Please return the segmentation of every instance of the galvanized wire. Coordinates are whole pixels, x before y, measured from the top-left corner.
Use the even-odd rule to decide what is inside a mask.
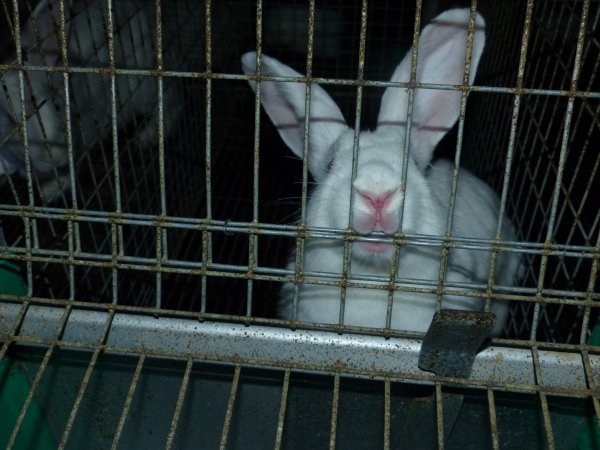
[[[252,330],[256,326],[359,333],[395,339],[402,336],[422,338],[422,334],[391,330],[391,314],[395,291],[485,298],[486,310],[492,300],[512,300],[517,307],[533,308],[533,316],[522,319],[520,339],[493,340],[501,349],[530,350],[534,381],[523,383],[454,379],[413,373],[354,370],[349,366],[315,365],[296,360],[292,369],[289,361],[217,357],[222,362],[235,366],[220,446],[227,447],[241,370],[248,365],[275,367],[284,373],[274,448],[282,447],[292,370],[297,368],[334,375],[329,447],[334,448],[339,437],[341,367],[354,377],[374,377],[383,382],[384,400],[383,448],[391,447],[391,381],[435,384],[438,446],[443,449],[442,391],[447,385],[486,392],[493,449],[500,448],[496,396],[503,392],[534,393],[539,399],[548,448],[555,448],[558,430],[554,430],[547,396],[591,398],[596,417],[600,417],[600,396],[594,373],[599,348],[587,344],[600,296],[596,286],[600,256],[600,212],[585,224],[581,218],[591,205],[600,165],[592,150],[599,125],[595,74],[600,64],[596,31],[600,12],[586,0],[581,9],[558,2],[527,2],[519,41],[516,80],[509,85],[467,86],[468,69],[463,82],[452,191],[446,236],[405,235],[364,237],[354,234],[349,227],[345,230],[314,228],[306,226],[311,95],[314,84],[356,88],[353,181],[356,176],[365,87],[391,87],[409,90],[407,135],[404,143],[403,185],[405,189],[414,89],[460,89],[454,86],[416,83],[416,66],[423,2],[416,3],[411,82],[390,82],[367,78],[365,70],[371,2],[361,1],[357,78],[314,76],[315,0],[308,4],[306,76],[297,79],[261,75],[263,2],[256,3],[257,71],[253,77],[222,71],[212,53],[219,42],[213,35],[216,4],[208,0],[204,2],[205,71],[187,67],[165,68],[166,43],[162,28],[163,4],[156,0],[155,68],[141,70],[115,66],[115,47],[119,45],[110,0],[105,17],[110,64],[106,69],[69,66],[65,18],[69,3],[59,2],[58,22],[62,63],[54,67],[25,65],[21,51],[18,0],[12,0],[11,30],[16,44],[16,61],[0,65],[0,71],[16,71],[19,83],[18,94],[21,110],[15,120],[24,147],[27,199],[21,200],[12,176],[7,179],[15,204],[0,204],[0,215],[23,223],[22,234],[1,249],[3,259],[24,264],[27,296],[0,295],[0,305],[19,306],[18,316],[2,336],[1,360],[12,345],[42,345],[48,348],[8,444],[12,446],[56,346],[92,352],[58,447],[65,447],[91,377],[101,353],[131,354],[131,347],[106,344],[116,314],[131,313],[248,325],[248,337],[259,340]],[[509,124],[505,147],[495,158],[505,166],[498,183],[501,193],[495,239],[452,238],[451,233],[459,164],[466,156],[466,98],[473,95],[510,95]],[[264,206],[259,187],[263,171],[260,110],[260,85],[266,81],[306,83],[300,222],[296,226],[261,222],[259,213]],[[212,143],[216,139],[217,82],[236,82],[256,79],[253,127],[251,217],[230,221],[212,211],[221,198],[213,192],[219,176],[212,176],[219,148]],[[173,175],[167,172],[167,138],[164,126],[166,82],[201,82],[204,88],[203,147],[202,214],[186,217],[170,207],[173,195],[168,189]],[[30,160],[25,104],[31,73],[59,74],[65,101],[65,127],[71,194],[62,193],[63,207],[51,207],[36,199],[40,186]],[[136,171],[133,192],[127,186],[123,163],[136,165],[132,152],[123,153],[118,128],[119,107],[116,77],[152,77],[157,89],[157,162],[150,158]],[[73,148],[75,106],[68,78],[102,74],[110,79],[111,150],[100,152],[98,168],[88,152],[78,160]],[[187,361],[166,445],[173,446],[194,363],[214,357],[187,349],[172,351],[150,349],[140,355],[112,446],[120,441],[146,356],[165,357]],[[347,288],[388,290],[387,324],[381,330],[344,326],[344,298]],[[339,287],[341,295],[339,326],[296,322],[299,283]],[[486,251],[492,255],[486,283],[448,283],[443,277],[450,249]],[[352,273],[352,244],[366,241],[395,243],[394,263],[387,278]],[[411,244],[440,250],[440,279],[428,281],[407,279],[396,273],[403,246]],[[295,283],[294,311],[291,321],[260,318],[257,311],[258,287],[260,283]],[[580,357],[585,386],[558,388],[544,384],[542,357],[546,350]],[[344,241],[344,263],[338,273],[311,272],[304,269],[304,245],[307,239]],[[98,311],[109,314],[98,342],[67,342],[62,340],[71,308]],[[165,306],[166,281],[171,274],[200,279],[201,306],[195,311],[178,311]],[[246,310],[238,314],[209,313],[210,283],[216,280],[246,283]],[[56,334],[50,337],[22,336],[21,327],[32,306],[67,306]],[[521,254],[528,258],[528,274],[533,284],[519,287],[499,286],[494,283],[497,256],[504,252]],[[297,257],[292,270],[261,263],[262,238],[294,241]],[[55,297],[36,291],[37,267],[60,267],[69,288]],[[151,298],[155,303],[133,308],[122,283],[128,270],[146,274],[155,279],[154,286],[130,295]],[[247,263],[229,263],[220,258],[224,250],[212,247],[221,235],[248,238]],[[551,45],[560,37],[560,27],[545,29],[547,17],[567,17],[569,27],[578,22],[577,46],[558,50]],[[580,310],[566,340],[553,343],[540,335],[540,327],[554,328],[569,308]],[[91,304],[78,290],[80,272],[88,283],[100,270],[102,290],[109,292],[109,304]],[[201,234],[201,244],[193,257],[183,257],[172,249],[171,235],[185,232]],[[520,229],[520,242],[501,242],[504,213],[513,214]],[[93,186],[86,199],[76,172],[77,166],[88,164]],[[139,192],[153,190],[160,210],[149,212]],[[67,239],[55,248],[44,247],[44,232],[49,228],[53,239]],[[562,285],[561,278],[586,278],[586,286]],[[582,84],[582,68],[585,61],[593,61],[590,78]],[[555,65],[535,55],[547,47]],[[472,1],[469,36],[472,40],[476,3]],[[539,221],[518,216],[520,210],[542,217]],[[550,141],[559,127],[562,131],[558,148]],[[335,334],[330,341],[342,346],[345,341]],[[466,63],[468,67],[472,41],[468,42]],[[100,193],[106,188],[115,205]],[[136,238],[127,229],[136,230],[145,238]],[[0,167],[7,171],[6,161],[0,155]],[[103,227],[107,232],[94,234],[95,227]],[[1,137],[0,148],[12,137]],[[558,308],[553,317],[547,307]]]

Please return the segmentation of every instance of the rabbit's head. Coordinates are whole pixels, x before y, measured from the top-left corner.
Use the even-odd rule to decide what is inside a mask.
[[[411,115],[412,121],[408,156],[406,185],[402,180],[409,102],[409,93],[407,87],[388,87],[384,92],[376,130],[360,132],[356,175],[353,182],[353,164],[354,130],[348,127],[338,106],[318,84],[310,84],[311,93],[308,141],[308,167],[317,184],[307,214],[308,225],[346,230],[350,216],[352,229],[361,234],[383,233],[390,236],[402,229],[405,233],[440,234],[446,219],[433,211],[426,171],[439,141],[455,124],[459,115],[462,95],[453,85],[472,84],[483,49],[485,39],[483,19],[478,13],[475,17],[469,78],[465,81],[465,69],[470,13],[469,9],[453,9],[442,13],[423,29],[420,36],[417,61],[416,82],[447,85],[442,89],[415,88]],[[304,155],[306,84],[301,81],[261,81],[260,86],[260,101],[288,147],[300,158]],[[362,241],[353,245],[353,256],[376,262],[389,263],[394,251],[391,244]],[[302,78],[300,74],[275,59],[262,55],[260,76]],[[409,83],[413,54],[411,49],[394,71],[391,81]],[[242,56],[242,66],[245,74],[254,75],[256,71],[256,54],[252,52]],[[256,81],[249,80],[251,87],[256,91]]]
[[[0,94],[0,140],[6,140],[0,149],[4,162],[0,167],[0,174],[7,167],[9,172],[25,173],[25,159],[24,144],[19,128],[22,120],[21,85],[23,89],[22,99],[24,107],[26,131],[32,165],[42,185],[46,198],[53,195],[50,185],[57,186],[53,168],[63,168],[68,162],[66,147],[64,85],[62,76],[58,73],[49,73],[42,70],[25,70],[22,82],[17,70],[7,70],[2,77],[3,88]],[[43,0],[38,3],[21,30],[21,45],[24,65],[29,66],[55,66],[60,60],[59,19],[59,0]],[[7,59],[5,63],[14,64],[16,60],[14,54]],[[69,8],[69,2],[65,0],[65,9]],[[68,33],[68,24],[64,32]]]

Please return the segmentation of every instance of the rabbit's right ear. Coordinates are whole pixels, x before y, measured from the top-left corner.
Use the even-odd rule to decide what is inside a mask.
[[[299,82],[289,82],[261,81],[261,102],[268,115],[286,144],[298,157],[302,158],[304,151],[304,132],[306,89],[306,84]],[[326,176],[329,164],[333,156],[331,153],[333,144],[348,127],[339,108],[326,92],[318,84],[312,84],[310,121],[308,162],[310,171],[317,182]],[[261,75],[298,78],[303,76],[277,60],[263,54],[261,58]],[[248,52],[241,57],[242,69],[246,75],[254,75],[256,71],[256,52]],[[252,89],[256,92],[256,83],[253,79],[248,81]]]
[[[464,80],[470,13],[469,8],[448,10],[434,18],[421,32],[418,51],[416,82],[446,85],[462,85]],[[411,154],[419,167],[424,168],[432,158],[434,149],[443,136],[453,127],[459,116],[462,93],[452,88],[442,89],[419,88],[415,90],[412,115]],[[397,129],[405,129],[407,121],[408,93],[406,88],[390,88],[384,92],[378,120],[378,127]],[[467,85],[473,83],[485,43],[485,22],[480,14],[475,15],[470,73]],[[391,80],[397,82],[410,82],[413,51],[411,49],[396,69]]]
[[[21,46],[26,53],[27,63],[33,65],[45,65],[52,66],[57,64],[61,57],[60,38],[60,0],[40,0],[23,27],[21,31]],[[69,28],[69,11],[72,0],[63,0],[65,12],[65,34],[68,40]]]

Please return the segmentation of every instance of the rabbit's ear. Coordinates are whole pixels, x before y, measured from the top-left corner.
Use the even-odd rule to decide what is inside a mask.
[[[417,83],[426,83],[452,85],[462,85],[464,79],[470,9],[452,9],[441,14],[422,30],[419,42],[416,79]],[[414,96],[411,141],[411,153],[419,167],[425,167],[432,158],[435,147],[440,140],[454,125],[458,118],[460,110],[461,92],[453,89],[446,90],[423,88],[417,88]],[[408,102],[408,92],[406,88],[387,88],[383,96],[378,121],[378,127],[406,127]],[[476,13],[470,70],[468,84],[473,83],[485,42],[485,22],[480,15]],[[410,82],[412,49],[397,67],[391,78],[393,82]]]
[[[23,27],[21,33],[21,46],[25,52],[28,64],[37,65],[46,65],[50,66],[55,65],[61,58],[60,37],[60,0],[40,0]],[[65,16],[65,35],[68,36],[69,30],[69,12],[71,0],[64,0]]]
[[[268,115],[286,144],[298,157],[303,158],[306,90],[306,84],[299,82],[289,82],[261,81],[261,102]],[[331,153],[333,144],[348,127],[339,108],[326,92],[316,84],[312,84],[309,138],[309,168],[315,180],[319,181],[327,174],[328,166],[333,156]],[[269,76],[302,78],[302,75],[273,58],[262,54],[261,61],[261,74]],[[242,67],[245,74],[254,75],[256,71],[256,52],[249,52],[242,56]],[[248,81],[252,89],[256,92],[256,83],[253,79]]]

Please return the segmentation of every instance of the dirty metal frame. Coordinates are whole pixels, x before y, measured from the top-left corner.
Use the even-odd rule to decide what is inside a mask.
[[[226,222],[213,219],[211,186],[212,80],[248,80],[247,76],[212,72],[211,0],[205,0],[206,72],[169,71],[163,68],[161,20],[161,0],[155,0],[157,23],[157,70],[120,69],[115,67],[113,34],[108,32],[110,63],[108,69],[69,67],[66,49],[64,0],[60,2],[60,21],[62,65],[53,68],[25,66],[21,55],[17,0],[13,0],[17,62],[11,65],[0,64],[0,71],[19,70],[21,106],[25,101],[25,77],[30,70],[62,72],[65,92],[72,208],[64,209],[34,204],[34,177],[27,157],[28,205],[0,205],[0,214],[23,219],[25,232],[24,247],[0,247],[3,259],[26,263],[27,296],[0,295],[0,360],[12,344],[48,347],[8,446],[13,444],[34,393],[54,351],[61,348],[91,352],[92,356],[58,448],[64,448],[90,377],[102,352],[135,355],[138,361],[112,447],[118,445],[145,359],[152,357],[181,359],[187,362],[166,446],[171,448],[194,361],[216,361],[236,366],[220,446],[226,447],[241,369],[250,366],[273,367],[284,372],[275,448],[281,445],[290,375],[296,370],[331,374],[334,378],[330,448],[335,447],[340,376],[368,377],[383,380],[385,396],[385,446],[390,446],[390,384],[396,381],[435,385],[438,435],[443,428],[441,386],[453,386],[487,391],[493,446],[499,448],[495,403],[495,393],[506,391],[539,395],[548,447],[555,447],[547,400],[550,395],[592,399],[596,415],[600,419],[600,349],[586,344],[590,315],[600,298],[594,290],[600,258],[600,234],[594,247],[556,244],[553,239],[575,99],[600,99],[600,93],[578,89],[585,28],[591,0],[584,0],[570,88],[566,91],[525,88],[523,84],[534,1],[528,0],[515,87],[425,85],[415,82],[416,51],[412,63],[412,75],[409,83],[364,80],[367,0],[362,1],[358,78],[350,80],[312,77],[312,60],[315,0],[309,1],[306,77],[294,78],[263,76],[260,72],[262,33],[262,2],[258,0],[256,10],[257,65],[254,128],[252,222]],[[297,226],[259,223],[260,81],[306,82],[306,111],[311,100],[312,83],[355,86],[357,95],[355,129],[359,129],[364,86],[409,88],[409,119],[415,89],[458,89],[462,94],[455,168],[460,163],[466,99],[469,92],[503,93],[514,97],[496,240],[459,239],[450,235],[453,207],[449,207],[449,224],[445,237],[399,234],[393,238],[357,236],[348,230],[309,228],[305,224],[308,193],[308,146],[309,118],[306,114],[300,222]],[[535,304],[530,340],[495,339],[477,358],[468,378],[443,377],[421,371],[417,364],[422,334],[401,332],[390,329],[392,292],[405,291],[480,297],[488,310],[490,300],[504,299]],[[502,214],[506,208],[522,96],[527,95],[565,97],[568,103],[546,235],[544,243],[499,241]],[[205,79],[205,165],[206,219],[197,219],[168,216],[165,186],[163,104],[164,79],[170,77]],[[158,92],[160,215],[124,213],[120,183],[115,77],[119,75],[155,76]],[[68,76],[72,73],[103,73],[109,75],[112,100],[111,122],[116,206],[115,211],[93,211],[78,207],[69,113]],[[492,252],[488,280],[484,285],[448,283],[443,277],[431,283],[395,277],[395,269],[389,278],[361,277],[350,273],[351,246],[354,241],[393,242],[400,245],[408,243],[439,248],[443,270],[450,248],[465,248]],[[298,323],[294,317],[289,321],[253,317],[253,283],[257,280],[288,281],[339,286],[341,294],[340,323],[336,326]],[[386,329],[343,326],[343,307],[346,287],[390,290]],[[550,343],[535,340],[542,304],[566,304],[585,308],[579,344]],[[512,288],[494,285],[494,261],[500,251],[542,256],[537,286]],[[244,317],[207,314],[207,277],[227,277],[247,280],[247,309]],[[201,309],[195,313],[161,310],[162,275],[168,272],[201,276]],[[586,293],[545,288],[548,260],[551,256],[576,257],[593,261]],[[304,243],[307,237],[345,240],[343,275],[303,271]],[[154,307],[127,307],[119,304],[118,275],[121,269],[148,271],[156,274],[156,299]],[[112,272],[112,304],[94,304],[78,301],[75,290],[74,266],[109,268]],[[55,300],[33,296],[33,263],[61,264],[69,268],[69,299]],[[262,267],[257,263],[259,236],[287,237],[295,240],[296,258],[294,270]],[[212,262],[212,235],[223,232],[249,235],[248,265],[232,265]],[[203,246],[201,262],[180,261],[169,256],[166,234],[171,230],[191,230],[201,233]],[[123,225],[138,225],[155,231],[156,254],[153,259],[127,255],[123,237]],[[110,247],[105,255],[82,252],[80,224],[103,223],[111,228]],[[68,250],[41,249],[36,221],[42,219],[66,222],[68,229]],[[417,50],[422,1],[417,0],[413,46]],[[473,0],[466,65],[470,59],[476,1]],[[355,178],[359,139],[358,131],[354,138],[353,174]],[[29,155],[26,125],[23,129],[25,155]],[[112,30],[112,15],[107,15],[107,29]],[[452,187],[455,193],[458,173],[455,169]],[[402,150],[408,152],[409,134]],[[294,311],[298,308],[295,290]]]

